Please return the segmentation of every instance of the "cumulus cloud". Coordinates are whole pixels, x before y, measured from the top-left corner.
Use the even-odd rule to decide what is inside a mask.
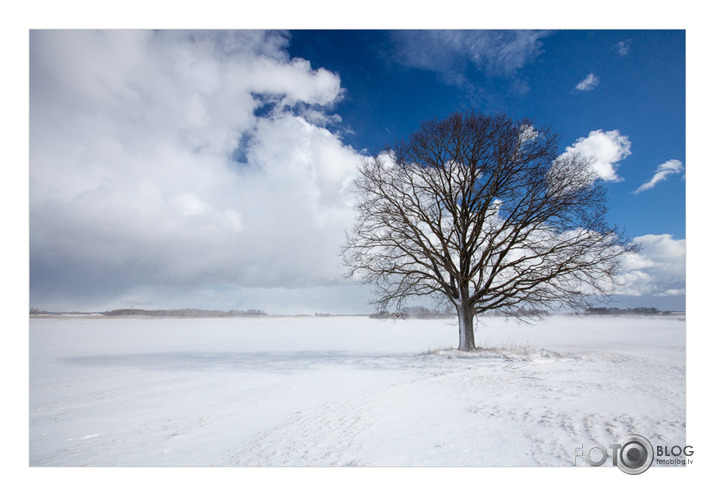
[[[667,179],[669,175],[682,173],[683,169],[683,164],[678,160],[672,159],[658,166],[654,175],[649,181],[643,184],[634,191],[633,193],[637,194],[652,188],[658,183]]]
[[[343,95],[339,77],[304,60],[288,58],[286,34],[257,31],[216,32],[84,31],[32,31],[30,50],[30,204],[31,296],[39,305],[56,297],[97,298],[146,292],[151,287],[191,288],[220,286],[297,288],[302,286],[339,284],[341,269],[337,251],[353,215],[346,190],[361,157],[324,126],[339,119],[329,111]]]
[[[622,136],[618,130],[614,130],[605,132],[601,130],[590,131],[589,136],[580,138],[570,146],[566,148],[565,156],[576,154],[583,156],[592,160],[591,166],[596,178],[608,181],[620,181],[621,179],[616,172],[620,162],[630,155],[630,148],[631,144],[627,136]]]
[[[598,85],[600,81],[598,77],[595,74],[591,73],[582,80],[576,85],[575,89],[576,91],[587,92],[592,90]]]
[[[623,263],[623,273],[620,281],[620,285],[616,290],[617,294],[632,296],[672,296],[685,294],[685,266],[686,244],[685,240],[674,239],[669,233],[660,235],[647,235],[635,238],[633,241],[641,245],[640,253],[630,253],[624,256]]]

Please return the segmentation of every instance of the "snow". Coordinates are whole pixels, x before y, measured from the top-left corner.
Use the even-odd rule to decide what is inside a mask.
[[[482,466],[573,466],[575,447],[614,443],[628,434],[642,434],[654,444],[685,445],[685,322],[683,317],[588,317],[552,316],[529,326],[495,317],[479,319],[475,340],[484,350],[473,353],[457,352],[457,322],[449,320],[377,320],[361,317],[181,319],[129,318],[33,318],[30,322],[30,466]]]

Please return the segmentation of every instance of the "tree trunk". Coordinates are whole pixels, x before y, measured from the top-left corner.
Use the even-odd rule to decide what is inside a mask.
[[[457,308],[459,324],[459,351],[475,351],[476,349],[474,338],[474,316],[472,309],[462,304]]]

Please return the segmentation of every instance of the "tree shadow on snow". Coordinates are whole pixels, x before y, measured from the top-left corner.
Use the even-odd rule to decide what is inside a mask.
[[[364,354],[348,352],[323,352],[301,351],[299,352],[173,352],[130,354],[110,354],[78,356],[64,358],[60,361],[67,365],[76,365],[90,367],[119,367],[140,368],[152,370],[189,371],[205,371],[230,369],[239,370],[258,370],[282,373],[304,370],[347,366],[354,368],[387,369],[401,368],[407,361],[414,360],[415,355],[383,354]]]

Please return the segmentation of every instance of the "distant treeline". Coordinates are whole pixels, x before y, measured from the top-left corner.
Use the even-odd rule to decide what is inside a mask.
[[[30,315],[41,316],[41,315],[48,316],[76,315],[92,316],[93,315],[102,315],[102,312],[83,312],[73,311],[69,312],[65,311],[46,311],[35,308],[30,308]]]
[[[101,312],[51,312],[43,311],[33,308],[30,312],[31,315],[96,315],[110,317],[133,316],[162,317],[175,317],[198,318],[221,317],[262,317],[269,315],[262,310],[253,309],[245,310],[231,310],[227,311],[192,309],[164,310],[126,309],[119,309]]]
[[[382,311],[368,315],[370,318],[377,319],[432,319],[449,318],[454,317],[457,313],[451,312],[441,311],[420,306],[414,307],[405,307],[398,312],[394,312]]]
[[[368,315],[371,319],[430,319],[451,318],[456,316],[455,312],[441,311],[420,306],[415,307],[406,307],[398,312],[394,312],[382,311]],[[587,309],[582,313],[585,315],[669,315],[673,312],[667,311],[662,311],[652,307],[619,308],[615,307],[592,307]],[[551,314],[546,311],[525,311],[509,315],[513,317],[545,317]],[[501,316],[502,312],[489,312],[485,315]]]
[[[585,314],[588,315],[666,315],[672,313],[669,311],[661,311],[652,307],[621,308],[611,307],[593,307],[586,310]]]
[[[200,317],[261,317],[269,315],[265,312],[257,309],[220,311],[216,310],[188,309],[168,310],[154,310],[132,309],[119,309],[108,311],[102,314],[109,317],[120,316],[139,316],[162,317],[191,317],[195,318]]]

